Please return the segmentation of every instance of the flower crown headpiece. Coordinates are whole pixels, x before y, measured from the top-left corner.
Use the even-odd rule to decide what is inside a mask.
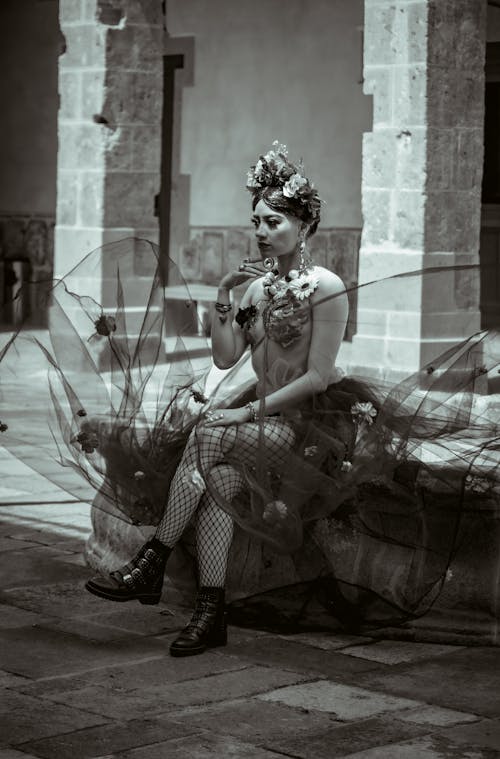
[[[319,219],[321,200],[318,193],[313,184],[305,177],[302,162],[296,165],[289,160],[287,147],[276,140],[272,143],[272,148],[264,155],[260,155],[256,164],[251,167],[247,174],[246,188],[252,192],[267,187],[280,189],[286,198],[294,199],[304,206],[311,216],[311,222]]]

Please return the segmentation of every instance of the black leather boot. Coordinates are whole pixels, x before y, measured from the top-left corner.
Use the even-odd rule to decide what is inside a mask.
[[[177,657],[194,655],[202,653],[207,648],[227,645],[227,630],[226,617],[224,609],[224,588],[202,586],[199,590],[193,615],[189,623],[171,645],[170,650],[171,655]]]
[[[85,588],[91,593],[107,600],[123,602],[123,601],[138,600],[143,604],[158,604],[160,600],[166,563],[172,549],[154,538],[145,544],[134,558],[128,564],[106,576],[97,575],[86,582]]]

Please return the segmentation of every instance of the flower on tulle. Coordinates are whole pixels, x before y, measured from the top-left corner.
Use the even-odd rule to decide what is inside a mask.
[[[352,470],[353,466],[352,462],[345,459],[342,463],[341,468],[341,472],[345,473],[349,473]]]
[[[246,308],[240,308],[237,313],[235,319],[239,326],[243,329],[246,327],[249,328],[253,325],[257,317],[258,312],[255,305],[251,305]]]
[[[2,422],[0,422],[0,432],[4,432],[7,431],[8,427],[8,425]]]
[[[490,480],[486,477],[482,477],[477,475],[467,475],[465,479],[465,488],[466,490],[476,494],[484,494],[492,489],[492,484]]]
[[[427,374],[431,374],[434,373],[435,370],[433,366],[428,366],[426,370]]]
[[[108,337],[112,332],[116,331],[116,322],[114,317],[108,315],[102,314],[94,323],[97,334],[103,336]]]
[[[280,522],[287,518],[288,512],[286,504],[280,500],[276,500],[271,502],[270,502],[265,506],[262,517],[265,522],[272,525]]]
[[[98,448],[99,443],[99,439],[97,434],[93,431],[82,431],[77,435],[76,440],[81,446],[83,452],[91,454]]]
[[[192,389],[191,392],[193,399],[196,403],[204,404],[208,402],[208,399],[202,392]]]
[[[82,408],[77,411],[77,416],[82,417],[83,417],[87,416],[87,412]]]
[[[313,292],[318,288],[319,281],[317,276],[311,273],[299,275],[291,280],[288,286],[289,291],[299,300],[303,300],[311,296]]]
[[[197,468],[193,467],[190,472],[186,475],[185,480],[186,484],[192,488],[193,490],[201,495],[205,490],[205,482],[203,477]]]
[[[308,458],[316,455],[318,451],[318,446],[316,445],[312,445],[304,448],[304,457]]]
[[[134,473],[134,479],[139,481],[145,479],[146,476],[144,472],[140,470],[139,470]]]
[[[377,415],[377,411],[371,402],[356,402],[351,408],[351,413],[355,421],[359,423],[366,423],[369,425],[373,424],[374,419]]]
[[[283,195],[289,198],[293,198],[299,195],[302,188],[308,185],[308,180],[304,177],[297,173],[294,173],[290,178],[283,186]]]
[[[478,367],[478,374],[487,374],[488,372],[486,365],[480,365],[482,366]]]

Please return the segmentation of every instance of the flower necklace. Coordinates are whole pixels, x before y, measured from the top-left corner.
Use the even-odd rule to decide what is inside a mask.
[[[293,269],[285,276],[281,275],[275,270],[268,272],[265,276],[263,282],[264,292],[269,299],[273,301],[280,300],[285,297],[288,299],[296,299],[300,301],[310,297],[317,288],[319,283],[318,277],[315,274],[309,267],[301,267],[299,270]]]
[[[280,276],[278,272],[273,270],[266,274],[263,281],[264,292],[268,299],[262,314],[264,330],[267,336],[285,348],[289,347],[300,339],[305,325],[309,319],[309,310],[303,308],[304,301],[310,297],[318,287],[319,279],[310,266],[301,266],[298,271],[294,269],[284,276]]]

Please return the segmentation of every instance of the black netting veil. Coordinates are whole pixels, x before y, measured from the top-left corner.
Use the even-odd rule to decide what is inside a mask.
[[[238,488],[224,488],[210,458],[197,457],[193,482],[234,519],[236,528],[230,572],[234,598],[252,596],[268,610],[275,591],[292,607],[306,609],[313,588],[321,607],[349,620],[401,620],[427,613],[449,582],[456,557],[469,550],[469,528],[498,509],[500,492],[498,414],[485,392],[487,380],[495,381],[500,368],[500,340],[497,330],[479,331],[453,344],[443,341],[443,351],[411,375],[394,381],[340,371],[328,387],[277,418],[260,416],[250,449],[242,432],[230,430],[221,442],[221,464],[237,472]],[[50,289],[49,332],[37,332],[22,324],[5,337],[0,356],[0,399],[1,443],[9,453],[77,499],[94,499],[94,509],[145,532],[159,522],[165,510],[171,482],[188,443],[203,434],[202,416],[208,409],[236,407],[256,398],[256,381],[248,353],[229,371],[213,370],[205,317],[174,263],[170,262],[167,292],[160,273],[158,249],[149,241],[129,239],[93,251]],[[358,334],[376,334],[377,308],[392,292],[406,293],[409,299],[426,292],[455,292],[458,276],[472,281],[479,275],[477,266],[442,267],[392,276],[358,286]]]

